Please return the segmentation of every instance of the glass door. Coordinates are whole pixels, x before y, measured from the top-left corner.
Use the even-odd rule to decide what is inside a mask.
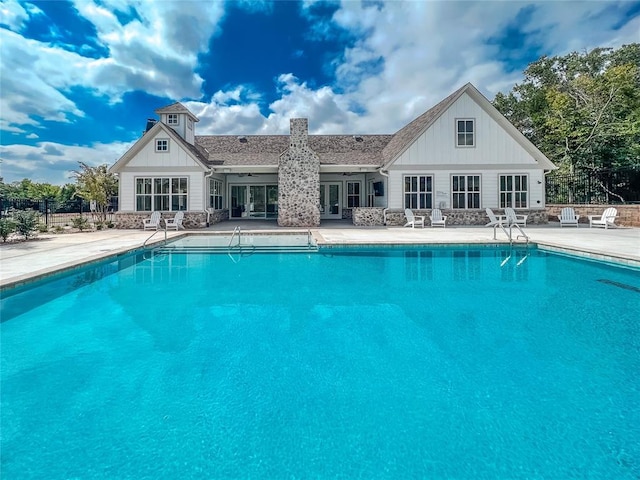
[[[247,185],[231,185],[231,199],[230,218],[242,218],[246,217],[247,213]]]
[[[340,193],[340,183],[320,183],[320,210],[321,218],[341,218],[342,214],[341,210]]]
[[[250,192],[249,197],[249,216],[253,218],[265,218],[266,214],[266,187],[263,185],[252,185],[248,187]]]

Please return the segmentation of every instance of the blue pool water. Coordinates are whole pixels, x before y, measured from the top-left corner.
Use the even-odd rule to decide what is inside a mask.
[[[3,295],[1,334],[1,474],[3,479],[317,479],[334,478],[399,479],[422,478],[484,479],[545,478],[636,479],[640,477],[640,272],[533,250],[526,252],[492,248],[331,249],[309,254],[258,254],[236,258],[223,254],[133,255]]]

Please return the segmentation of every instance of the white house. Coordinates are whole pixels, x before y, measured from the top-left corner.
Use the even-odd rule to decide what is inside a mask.
[[[179,102],[157,110],[159,121],[149,121],[146,132],[109,170],[119,176],[119,208],[116,219],[120,228],[138,228],[154,209],[169,217],[179,210],[185,211],[185,224],[190,228],[227,220],[273,219],[283,226],[319,226],[324,219],[351,219],[356,224],[402,224],[405,207],[427,214],[432,208],[441,208],[453,224],[485,224],[485,206],[497,210],[512,207],[530,215],[530,222],[545,221],[545,173],[557,168],[528,140],[471,84],[467,84],[392,135],[308,135],[307,119],[291,119],[290,135],[195,135],[197,118]]]

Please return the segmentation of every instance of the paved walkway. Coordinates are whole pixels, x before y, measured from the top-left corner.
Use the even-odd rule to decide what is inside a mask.
[[[5,288],[25,282],[37,277],[138,248],[149,238],[151,233],[138,230],[105,230],[92,232],[51,235],[39,235],[36,239],[25,242],[0,245],[0,288]],[[357,227],[345,222],[325,222],[322,227],[310,229],[319,244],[389,244],[492,243],[507,241],[506,235],[498,230],[496,240],[493,239],[493,229],[481,227],[462,227],[413,229],[400,227]],[[555,225],[526,227],[530,240],[544,248],[559,249],[590,257],[622,263],[640,268],[640,228],[599,229],[590,229],[582,225],[578,228],[560,228]],[[220,234],[229,235],[235,226],[240,226],[245,231],[253,230],[263,232],[305,231],[309,229],[285,229],[277,227],[273,222],[223,222],[208,229],[186,232],[193,234]],[[158,232],[148,244],[164,241],[164,232]],[[169,232],[168,238],[183,236],[185,232]]]

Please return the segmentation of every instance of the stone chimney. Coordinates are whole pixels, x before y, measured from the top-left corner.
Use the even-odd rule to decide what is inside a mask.
[[[278,222],[279,226],[298,227],[315,227],[320,225],[319,192],[319,158],[315,152],[308,147],[308,118],[298,118],[290,120],[290,140],[289,149],[280,156],[278,174]]]

